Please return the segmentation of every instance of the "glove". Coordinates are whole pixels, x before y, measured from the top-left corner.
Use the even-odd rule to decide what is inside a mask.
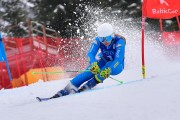
[[[92,63],[91,67],[89,69],[93,74],[97,74],[100,73],[100,69],[97,63],[98,62],[93,62],[95,63]]]
[[[101,77],[106,79],[107,78],[110,76],[111,69],[109,67],[107,68],[106,68],[100,72],[100,75]]]

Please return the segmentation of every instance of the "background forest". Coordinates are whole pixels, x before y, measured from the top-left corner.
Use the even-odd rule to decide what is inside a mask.
[[[43,24],[47,27],[48,27],[52,28],[56,30],[64,37],[70,37],[70,34],[76,36],[78,36],[77,30],[86,22],[89,20],[87,18],[91,15],[90,14],[92,13],[87,11],[87,6],[89,6],[93,8],[97,8],[105,10],[106,14],[112,14],[115,16],[120,16],[121,19],[125,19],[132,18],[136,21],[141,21],[141,0],[1,0],[0,3],[0,30],[8,36],[12,36],[17,37],[27,36],[27,21],[28,19],[39,22]],[[168,20],[163,22],[163,26],[165,30],[170,31],[177,30],[177,24],[175,19],[171,19],[173,20]],[[147,22],[151,21],[150,22],[150,24],[158,24],[158,25],[152,25],[156,28],[155,29],[159,30],[159,20],[148,20],[147,18]]]

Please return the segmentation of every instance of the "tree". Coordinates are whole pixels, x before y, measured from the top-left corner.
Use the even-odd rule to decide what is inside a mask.
[[[25,1],[21,0],[12,0],[14,1],[1,0],[0,3],[0,7],[1,7],[0,11],[0,15],[3,17],[0,19],[4,21],[0,23],[6,23],[6,25],[2,25],[1,30],[3,27],[3,30],[16,36],[20,36],[25,35],[26,27],[25,29],[20,25],[28,19],[26,18],[31,18],[31,20],[34,20],[39,22],[60,32],[62,36],[67,37],[73,36],[77,36],[80,34],[77,32],[83,24],[87,23],[89,18],[90,18],[92,13],[86,9],[88,5],[92,8],[103,9],[105,12],[102,14],[113,14],[117,16],[126,17],[134,17],[136,18],[141,17],[141,0],[32,0],[34,1],[30,0]]]
[[[26,32],[25,28],[23,26],[23,22],[25,22],[27,18],[27,11],[23,8],[25,8],[25,5],[20,2],[20,0],[7,1],[8,0],[1,0],[0,3],[1,11],[0,9],[0,13],[1,19],[0,17],[1,23],[0,21],[1,27],[0,26],[1,31],[2,31],[7,34],[11,36],[23,36]]]
[[[37,0],[32,3],[36,6],[33,9],[35,16],[36,14],[35,20],[36,20],[46,25],[46,26],[51,27],[55,29],[60,32],[62,36],[66,37],[73,36],[78,36],[77,31],[82,25],[83,24],[87,22],[90,13],[86,10],[88,5],[94,7],[102,8],[103,9],[107,9],[106,11],[107,13],[107,10],[109,15],[113,11],[121,10],[123,12],[119,13],[119,15],[130,16],[134,16],[139,17],[141,14],[140,4],[140,0],[131,0],[133,1],[127,0],[60,0],[62,1],[54,0],[50,0],[52,1],[46,0]]]

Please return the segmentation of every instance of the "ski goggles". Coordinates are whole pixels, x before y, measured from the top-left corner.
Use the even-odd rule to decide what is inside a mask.
[[[98,37],[100,42],[106,42],[104,41],[108,42],[111,42],[112,38],[111,34],[110,36],[104,37]]]

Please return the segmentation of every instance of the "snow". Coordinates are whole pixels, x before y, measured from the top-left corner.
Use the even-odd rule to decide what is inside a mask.
[[[20,0],[20,2],[21,2],[29,7],[34,7],[34,4],[31,3],[26,0]]]
[[[83,119],[90,120],[121,120],[143,120],[141,119],[150,120],[178,120],[180,117],[179,112],[180,102],[180,98],[178,95],[178,91],[180,91],[179,83],[180,84],[179,77],[180,79],[179,71],[173,72],[163,76],[157,76],[152,79],[142,80],[138,80],[128,84],[125,84],[113,87],[105,88],[108,86],[117,84],[118,83],[110,79],[109,79],[103,84],[97,86],[95,90],[90,92],[86,92],[81,94],[73,95],[40,103],[35,100],[35,96],[40,96],[47,97],[52,95],[64,86],[69,80],[62,80],[44,83],[41,81],[35,84],[25,87],[9,90],[2,90],[0,93],[0,111],[2,120],[8,120],[12,118],[15,120],[51,120],[49,119],[56,120],[62,119],[65,120]],[[128,80],[128,76],[132,76],[134,71],[125,70],[123,74],[128,75],[122,79],[124,80]],[[130,81],[135,79],[131,78]]]
[[[25,87],[2,90],[0,92],[0,119],[3,120],[75,120],[180,120],[180,99],[178,91],[180,91],[180,63],[179,58],[175,59],[170,58],[170,53],[167,53],[161,43],[157,42],[158,39],[155,31],[146,31],[145,40],[145,55],[146,75],[147,79],[142,79],[141,62],[141,29],[133,25],[136,24],[129,20],[123,20],[113,17],[110,20],[108,16],[108,19],[90,22],[89,24],[93,23],[96,27],[100,23],[106,21],[112,23],[116,33],[119,33],[127,39],[125,63],[126,63],[124,71],[119,75],[112,77],[125,82],[120,86],[118,82],[108,78],[104,83],[97,86],[91,91],[59,98],[44,102],[39,102],[35,99],[37,96],[42,97],[50,97],[60,90],[64,88],[71,78],[58,80],[49,82],[44,82],[40,80],[36,83]],[[88,30],[90,27],[94,31],[93,27],[82,26],[87,30],[89,34],[93,36],[92,32]],[[105,17],[101,14],[99,14],[100,19]],[[93,11],[97,14],[99,12]]]
[[[58,12],[58,9],[62,10],[66,15],[66,11],[64,6],[60,4],[59,4],[53,12],[56,13]]]
[[[180,99],[179,95],[180,87],[179,88],[180,80],[180,65],[179,61],[168,60],[164,54],[162,49],[151,42],[146,42],[146,55],[147,79],[142,80],[141,73],[141,68],[139,65],[135,66],[128,63],[127,68],[119,75],[113,77],[120,80],[124,80],[125,84],[120,85],[115,81],[109,78],[103,84],[99,84],[93,91],[85,92],[80,94],[72,95],[44,102],[39,102],[34,98],[38,96],[43,97],[49,97],[53,95],[67,84],[70,79],[66,79],[48,82],[42,82],[42,79],[37,83],[27,86],[19,88],[3,90],[0,91],[0,106],[1,120],[50,120],[83,120],[81,119],[90,120],[180,120]],[[127,49],[126,54],[133,54],[132,50]],[[127,58],[131,57],[127,56]]]

